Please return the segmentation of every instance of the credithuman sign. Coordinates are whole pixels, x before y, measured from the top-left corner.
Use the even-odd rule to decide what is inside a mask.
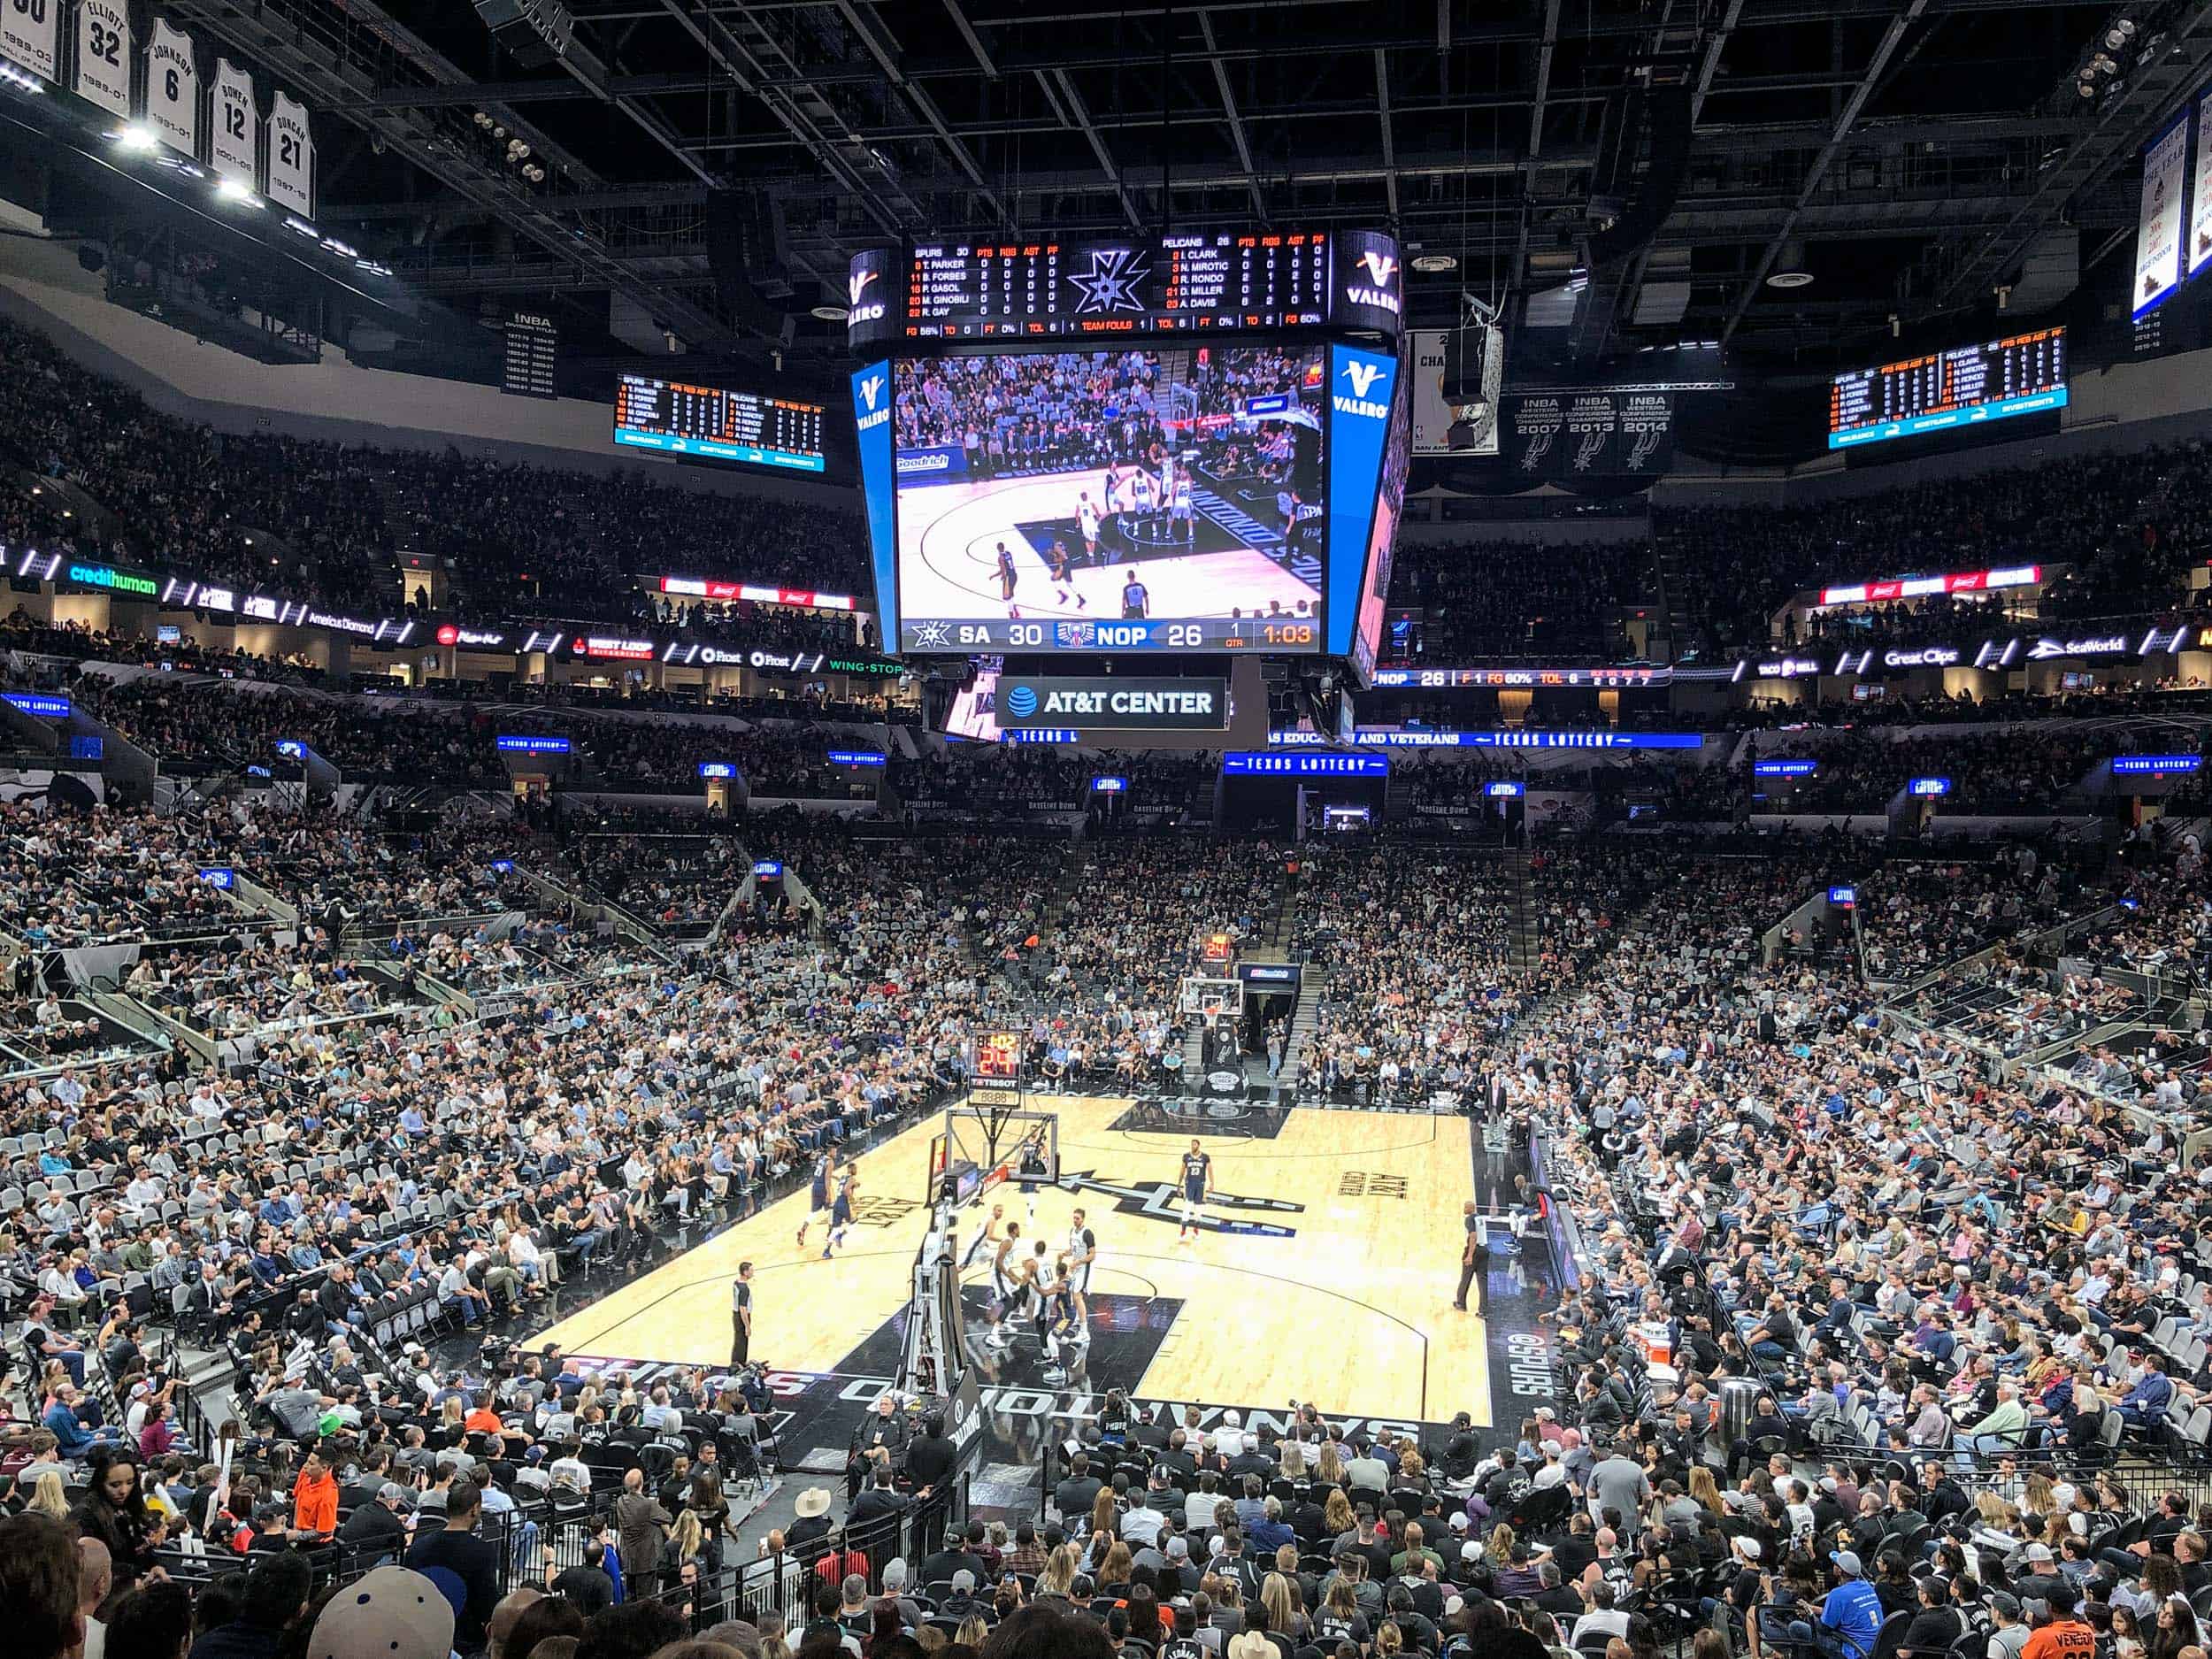
[[[1043,726],[1167,730],[1225,730],[1228,718],[1226,681],[1220,680],[1122,676],[1046,677],[1009,676],[1000,680],[995,710],[1002,726],[1025,729]]]

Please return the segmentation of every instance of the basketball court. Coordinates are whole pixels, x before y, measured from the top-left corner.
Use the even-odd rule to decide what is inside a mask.
[[[1036,1194],[1037,1230],[1058,1250],[1079,1206],[1098,1240],[1085,1352],[1071,1360],[1066,1393],[1119,1386],[1139,1400],[1224,1404],[1310,1402],[1327,1412],[1417,1424],[1443,1422],[1464,1409],[1479,1428],[1492,1424],[1492,1373],[1483,1319],[1452,1309],[1463,1235],[1463,1205],[1475,1194],[1469,1120],[1455,1116],[1286,1108],[1234,1102],[1031,1096],[1031,1109],[1057,1118],[1058,1184]],[[932,1144],[942,1124],[933,1117],[857,1156],[856,1224],[834,1260],[822,1260],[825,1223],[818,1217],[803,1248],[795,1237],[810,1208],[803,1189],[529,1340],[598,1359],[723,1365],[730,1356],[730,1286],[741,1259],[754,1263],[754,1359],[783,1374],[863,1376],[885,1369],[911,1295],[915,1259],[926,1229]],[[1028,1339],[1003,1356],[984,1349],[986,1266],[979,1258],[964,1274],[966,1331],[987,1384],[1031,1386],[1039,1363]],[[1214,1194],[1195,1242],[1179,1242],[1180,1159],[1194,1136],[1212,1159]],[[1002,1183],[958,1216],[962,1249],[994,1202],[1032,1239],[1025,1197]],[[1494,1267],[1493,1287],[1509,1294],[1510,1260]]]
[[[901,603],[910,616],[953,619],[1003,618],[996,549],[1003,542],[1018,572],[1013,603],[1024,618],[1119,618],[1125,572],[1133,565],[1148,590],[1150,615],[1166,619],[1264,613],[1272,603],[1286,615],[1319,603],[1319,588],[1248,541],[1283,548],[1280,532],[1248,514],[1222,524],[1223,508],[1200,511],[1193,531],[1196,552],[1114,558],[1087,566],[1077,515],[1079,495],[1103,502],[1106,468],[902,489],[899,511]],[[1070,554],[1069,603],[1059,602],[1045,556],[1056,535]]]

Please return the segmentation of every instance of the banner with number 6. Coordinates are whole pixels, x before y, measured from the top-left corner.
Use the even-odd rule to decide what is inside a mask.
[[[191,38],[162,18],[154,19],[147,56],[144,114],[148,123],[160,138],[188,157],[198,157],[200,123],[199,80]]]

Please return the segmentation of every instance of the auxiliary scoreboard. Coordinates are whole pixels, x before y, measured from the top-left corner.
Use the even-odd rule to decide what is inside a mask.
[[[816,472],[824,472],[823,405],[788,398],[622,373],[618,380],[613,439],[618,445],[749,465]]]
[[[1955,348],[1834,377],[1830,389],[1827,446],[1832,449],[1931,432],[1970,426],[2016,416],[2057,410],[2068,403],[2065,329],[2055,326],[1975,345]]]

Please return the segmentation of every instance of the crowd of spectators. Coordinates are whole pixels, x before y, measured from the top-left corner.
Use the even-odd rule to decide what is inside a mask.
[[[1396,549],[1388,601],[1393,618],[1417,611],[1418,621],[1406,631],[1404,655],[1412,663],[1453,664],[1501,660],[1621,661],[1628,652],[1619,607],[1652,595],[1655,584],[1650,544],[1645,541],[1437,541],[1402,539]]]
[[[315,598],[334,608],[379,616],[400,612],[393,550],[405,541],[453,567],[453,612],[499,620],[526,611],[621,622],[655,614],[632,579],[641,572],[714,575],[856,595],[865,592],[864,541],[856,515],[764,493],[677,488],[642,469],[586,472],[426,450],[346,446],[272,434],[231,435],[157,412],[133,390],[81,367],[37,332],[0,320],[0,349],[12,366],[0,403],[12,457],[35,474],[77,483],[105,511],[96,526],[64,506],[58,492],[11,484],[0,488],[0,541],[186,572],[200,581]],[[850,622],[749,611],[695,618],[718,637],[854,642]],[[641,572],[640,549],[651,549],[655,572]],[[400,503],[401,522],[387,522],[386,501]]]

